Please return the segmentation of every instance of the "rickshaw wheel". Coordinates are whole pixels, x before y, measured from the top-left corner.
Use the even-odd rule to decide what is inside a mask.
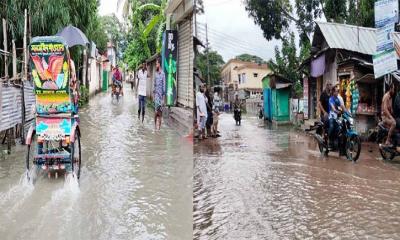
[[[36,172],[31,171],[33,170],[37,170],[37,167],[33,164],[34,158],[37,153],[38,147],[37,138],[35,134],[33,134],[31,143],[28,145],[27,145],[26,164],[26,170],[27,178],[33,182],[36,174],[32,174]]]
[[[71,161],[72,171],[78,179],[80,178],[81,162],[81,146],[80,137],[78,132],[76,132],[75,135],[75,142],[71,143]]]

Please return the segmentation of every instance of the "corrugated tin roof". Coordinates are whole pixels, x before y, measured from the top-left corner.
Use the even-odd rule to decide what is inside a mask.
[[[324,37],[326,41],[330,48],[337,49],[344,49],[350,51],[357,52],[369,55],[373,55],[376,51],[376,29],[374,28],[361,27],[357,26],[344,24],[323,22],[316,22],[317,25]],[[316,40],[315,36],[313,40],[313,45]]]

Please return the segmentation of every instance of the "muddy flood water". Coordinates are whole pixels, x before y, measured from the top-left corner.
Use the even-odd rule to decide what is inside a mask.
[[[101,94],[93,98],[88,106],[80,110],[82,138],[82,167],[80,183],[70,178],[48,179],[46,175],[41,175],[33,186],[24,180],[25,158],[25,148],[18,146],[12,150],[12,154],[0,160],[0,239],[137,239],[192,239],[192,176],[193,164],[192,157],[193,145],[164,124],[160,132],[153,132],[153,113],[149,110],[144,125],[138,121],[136,100],[130,90],[126,90],[125,96],[119,104],[111,104],[110,94]]]
[[[355,165],[332,152],[328,158],[321,156],[313,139],[288,128],[276,128],[265,126],[258,118],[245,117],[241,126],[236,126],[231,114],[223,114],[220,120],[220,129],[222,137],[215,140],[206,140],[194,145],[194,195],[193,199],[194,235],[195,239],[400,239],[400,160],[388,163],[381,159],[375,146],[363,147],[360,159]]]

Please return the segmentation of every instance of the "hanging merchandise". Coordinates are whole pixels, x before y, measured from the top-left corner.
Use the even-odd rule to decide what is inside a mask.
[[[351,96],[352,96],[351,92],[351,88],[350,79],[347,79],[346,90],[345,94],[346,96],[346,108],[349,109],[351,108]]]
[[[354,114],[357,112],[359,100],[359,92],[358,87],[354,80],[352,80],[352,84],[350,85],[354,86],[352,88],[352,107],[351,111],[353,115]]]
[[[339,90],[340,89],[339,91],[342,96],[343,96],[342,93],[343,93],[346,86],[346,81],[344,80],[342,80],[340,86]]]

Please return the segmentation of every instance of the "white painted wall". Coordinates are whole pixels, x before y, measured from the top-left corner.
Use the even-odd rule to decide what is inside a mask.
[[[93,95],[97,92],[101,90],[102,75],[101,72],[101,64],[96,61],[96,59],[92,58],[90,59],[89,60],[89,95]]]

